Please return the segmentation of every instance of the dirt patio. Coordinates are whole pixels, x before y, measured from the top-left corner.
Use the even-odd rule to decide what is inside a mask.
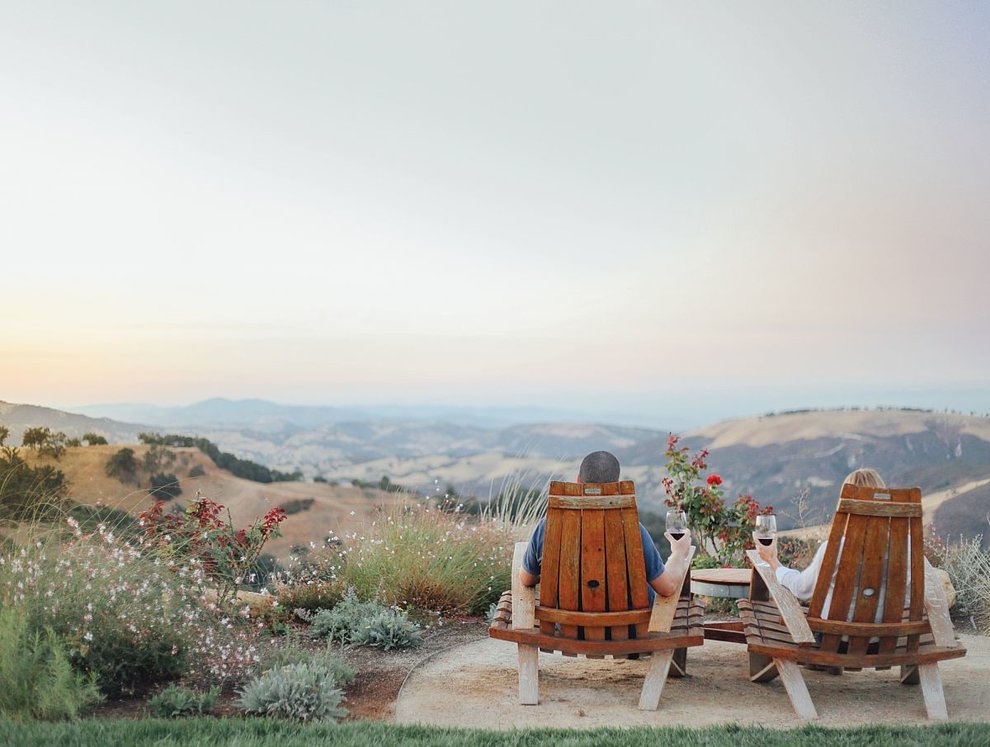
[[[502,729],[533,727],[593,728],[603,726],[678,725],[704,726],[731,722],[788,729],[802,724],[792,709],[780,680],[760,686],[749,682],[745,647],[713,640],[689,652],[688,677],[667,681],[657,712],[639,711],[637,705],[648,661],[592,660],[540,654],[540,705],[523,707],[517,704],[516,645],[484,638],[443,650],[417,665],[405,680],[394,705],[395,722]],[[802,669],[819,714],[818,723],[831,726],[853,726],[873,724],[926,724],[927,720],[919,687],[899,685],[896,670],[851,672],[838,676]],[[969,653],[963,658],[940,663],[950,721],[990,722],[990,687],[986,686],[990,663],[990,637],[971,635],[960,636]]]

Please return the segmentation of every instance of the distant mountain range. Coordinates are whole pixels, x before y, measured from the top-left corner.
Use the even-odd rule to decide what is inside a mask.
[[[462,494],[487,498],[512,481],[541,486],[550,476],[572,479],[584,453],[601,448],[613,451],[623,464],[623,477],[636,480],[643,510],[661,510],[664,430],[609,425],[555,422],[482,426],[471,420],[479,412],[456,408],[461,420],[424,417],[429,413],[417,410],[418,417],[375,416],[371,411],[328,407],[286,406],[260,400],[217,400],[179,408],[150,408],[141,404],[85,408],[89,416],[40,407],[0,403],[0,422],[9,426],[16,444],[24,427],[44,424],[75,437],[92,430],[117,443],[133,443],[141,431],[175,432],[205,436],[225,450],[284,471],[301,469],[308,480],[319,475],[327,480],[377,482],[382,477],[427,494],[452,484]],[[683,444],[712,451],[708,463],[724,478],[729,498],[745,492],[776,508],[781,528],[825,522],[831,515],[842,478],[857,466],[875,466],[891,485],[920,485],[925,495],[939,495],[934,520],[941,534],[990,535],[990,418],[915,410],[807,411],[726,421],[685,434]],[[89,415],[115,413],[131,422]]]

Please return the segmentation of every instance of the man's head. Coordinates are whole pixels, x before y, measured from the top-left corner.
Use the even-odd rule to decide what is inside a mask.
[[[605,451],[597,451],[587,455],[582,461],[578,476],[578,482],[585,483],[600,483],[615,482],[619,480],[620,468],[619,460],[612,454]]]

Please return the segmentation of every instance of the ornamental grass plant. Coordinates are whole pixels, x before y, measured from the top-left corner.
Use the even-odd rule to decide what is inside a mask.
[[[952,611],[953,616],[971,624],[975,629],[985,635],[990,635],[990,552],[982,548],[982,535],[967,539],[960,539],[957,543],[939,546],[937,564],[948,573],[956,593],[956,604]]]
[[[93,676],[85,676],[73,670],[63,641],[48,627],[42,631],[32,630],[24,610],[16,607],[0,607],[0,719],[17,720],[27,719],[58,720],[75,718],[100,701],[102,697]]]
[[[376,599],[386,605],[444,613],[482,614],[509,584],[513,536],[512,528],[487,520],[478,521],[456,513],[451,514],[413,503],[390,510],[382,510],[366,531],[346,535],[337,551],[340,561],[338,576],[345,587],[353,588],[360,599]]]

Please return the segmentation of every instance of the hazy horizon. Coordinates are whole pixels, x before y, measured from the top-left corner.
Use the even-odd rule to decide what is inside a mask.
[[[27,2],[0,6],[0,187],[4,202],[4,321],[0,331],[0,398],[41,404],[115,402],[190,403],[220,394],[295,403],[545,407],[647,421],[666,417],[694,424],[797,407],[892,405],[990,411],[990,295],[985,290],[990,264],[990,5],[976,2],[630,3],[606,6],[591,2],[247,4],[179,1],[167,4]]]

